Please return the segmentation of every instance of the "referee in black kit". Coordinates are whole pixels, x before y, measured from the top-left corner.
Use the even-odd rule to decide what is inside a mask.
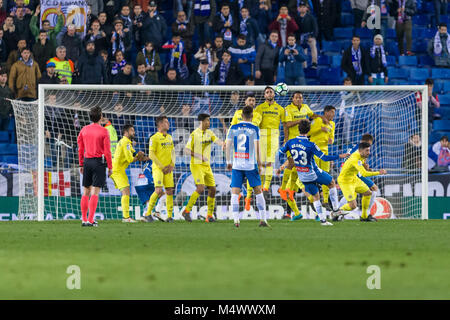
[[[106,183],[106,164],[108,168],[108,177],[112,172],[112,158],[111,154],[109,133],[106,128],[102,127],[99,122],[102,118],[102,108],[97,106],[90,110],[89,116],[92,123],[82,128],[78,137],[78,150],[80,171],[83,175],[83,179],[82,183],[84,188],[81,200],[82,226],[99,226],[94,220],[95,211],[97,207],[99,194],[101,189]],[[86,215],[89,209],[89,216]]]

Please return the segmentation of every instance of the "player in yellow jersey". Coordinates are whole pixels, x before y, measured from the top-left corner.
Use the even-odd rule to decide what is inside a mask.
[[[210,165],[211,149],[212,142],[224,147],[224,143],[210,130],[210,115],[206,114],[199,114],[198,117],[200,124],[198,128],[192,132],[185,148],[185,152],[191,156],[190,168],[196,185],[196,189],[192,194],[182,214],[186,221],[191,222],[190,212],[195,204],[198,198],[204,191],[206,186],[208,190],[207,205],[207,215],[206,222],[215,222],[213,215],[215,206],[216,185],[213,173]]]
[[[318,117],[312,121],[311,125],[311,129],[308,135],[310,136],[310,141],[315,143],[324,154],[328,156],[328,145],[333,144],[334,142],[335,124],[333,120],[335,115],[336,109],[334,106],[328,105],[324,109],[324,113],[323,117]],[[330,169],[330,162],[324,161],[316,157],[315,156],[315,160],[318,167],[328,173],[329,173]],[[329,189],[326,185],[322,187],[323,195],[323,202],[324,206],[330,208],[328,205],[329,197]]]
[[[159,116],[156,120],[156,124],[158,132],[153,135],[150,139],[149,153],[149,157],[152,162],[152,173],[154,182],[155,190],[150,198],[148,208],[146,213],[142,220],[149,223],[151,219],[149,217],[157,201],[164,193],[163,187],[165,189],[166,197],[166,205],[168,217],[166,221],[169,222],[173,222],[173,198],[174,188],[173,171],[175,166],[176,160],[173,140],[171,135],[166,132],[170,129],[170,124],[166,116]],[[165,221],[157,214],[155,214],[158,219]]]
[[[147,160],[142,151],[140,151],[135,155],[135,151],[132,145],[132,141],[135,136],[135,131],[133,125],[128,124],[123,127],[123,136],[116,146],[112,162],[112,172],[111,176],[116,188],[120,190],[122,195],[121,200],[122,213],[123,217],[122,222],[137,222],[129,216],[130,186],[129,180],[125,171],[129,164],[136,161],[145,161]]]
[[[367,171],[365,168],[365,163],[370,154],[371,145],[367,142],[363,142],[359,144],[358,150],[353,153],[345,162],[337,180],[341,190],[347,202],[347,203],[340,208],[341,211],[349,211],[354,210],[357,206],[356,197],[358,193],[362,194],[362,198],[361,202],[362,208],[361,221],[371,222],[372,221],[376,221],[368,212],[372,193],[368,185],[361,180],[358,176],[359,173],[363,177],[368,177],[386,174],[387,170],[381,169],[378,171]]]
[[[273,174],[273,166],[275,162],[275,158],[279,147],[279,132],[280,122],[285,123],[285,115],[284,108],[275,102],[275,92],[273,88],[269,86],[267,86],[264,91],[265,102],[257,106],[254,113],[259,113],[261,116],[260,130],[261,148],[262,174],[263,191],[269,191],[270,186]]]
[[[247,179],[247,194],[245,200],[245,210],[249,211],[251,206],[252,190],[252,189]],[[243,115],[242,117],[243,108],[235,112],[231,122],[230,127],[243,121]],[[256,104],[256,100],[255,95],[251,94],[249,95],[248,95],[245,101],[245,106],[249,106],[255,109]],[[261,122],[261,115],[258,113],[254,112],[253,114],[252,123],[257,126],[259,127],[259,126]]]
[[[320,116],[316,114],[310,109],[308,105],[303,103],[303,94],[297,90],[292,97],[292,103],[285,107],[285,117],[284,130],[285,142],[298,136],[299,136],[299,130],[298,126],[300,121],[308,118],[312,120]],[[289,206],[296,215],[300,213],[294,199],[294,193],[300,188],[307,196],[310,201],[313,201],[313,197],[305,192],[304,186],[298,179],[297,171],[289,165],[289,161],[286,161],[277,172],[278,173],[284,170],[282,184],[279,190],[280,195],[283,200],[287,201]],[[289,151],[286,155],[290,156]],[[289,199],[287,198],[289,193]]]

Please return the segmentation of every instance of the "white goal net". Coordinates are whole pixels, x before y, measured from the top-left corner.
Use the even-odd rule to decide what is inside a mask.
[[[122,129],[125,124],[133,124],[136,133],[134,150],[149,153],[149,137],[156,132],[155,118],[160,115],[166,115],[170,123],[169,133],[173,138],[177,157],[174,173],[175,190],[174,197],[174,219],[181,219],[181,211],[196,187],[189,168],[190,156],[183,153],[191,131],[198,127],[197,114],[206,113],[211,115],[211,129],[219,139],[224,140],[234,112],[243,107],[246,95],[252,93],[256,96],[256,106],[264,102],[264,86],[247,87],[187,86],[108,86],[46,85],[40,87],[40,101],[33,103],[13,101],[17,130],[17,140],[19,156],[19,217],[25,219],[80,219],[81,179],[78,164],[77,137],[82,127],[89,124],[89,110],[96,105],[102,107],[105,126],[111,126],[116,130],[118,141],[122,136]],[[343,153],[360,141],[363,134],[370,133],[375,139],[368,162],[371,169],[387,169],[388,175],[372,178],[380,190],[377,200],[372,208],[372,214],[393,218],[427,219],[427,156],[427,125],[426,113],[416,97],[417,93],[426,93],[425,86],[343,87],[310,87],[290,86],[287,96],[276,96],[275,101],[284,108],[291,103],[293,92],[300,91],[303,95],[303,101],[316,113],[321,114],[325,106],[330,105],[336,107],[334,144],[329,145],[329,154]],[[217,192],[215,214],[219,220],[232,218],[230,206],[230,172],[226,170],[225,155],[220,145],[212,145],[211,165],[215,178]],[[130,216],[138,218],[143,215],[148,197],[139,192],[139,186],[146,185],[151,186],[151,179],[147,179],[143,173],[146,163],[135,162],[126,170],[131,185]],[[102,189],[97,210],[97,219],[122,219],[120,192],[109,177],[107,183]],[[283,177],[274,172],[266,202],[270,218],[279,219],[291,210],[278,192]],[[193,219],[205,217],[207,209],[207,191],[198,198],[191,212]],[[294,196],[304,218],[314,217],[308,206],[308,199],[299,191]],[[343,160],[333,162],[329,173],[337,179]],[[244,210],[244,201],[242,196],[241,207],[243,218],[255,218],[253,198],[251,211]],[[156,208],[162,215],[166,214],[165,202],[161,198]],[[274,171],[285,161],[277,156]],[[280,147],[285,137],[280,123]],[[247,191],[243,188],[244,197]]]

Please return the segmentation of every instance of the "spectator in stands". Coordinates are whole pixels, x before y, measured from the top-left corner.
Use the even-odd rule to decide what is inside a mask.
[[[198,29],[199,41],[200,43],[204,43],[213,39],[213,32],[212,28],[213,26],[213,22],[216,12],[216,0],[193,0],[192,9],[193,14],[191,16],[192,21],[196,29]]]
[[[32,50],[35,60],[38,64],[40,68],[41,73],[45,72],[47,61],[53,57],[55,50],[55,48],[52,43],[48,40],[47,35],[47,31],[42,29],[39,34],[38,40],[33,46]]]
[[[131,37],[130,33],[123,30],[124,25],[121,19],[116,19],[114,22],[114,30],[111,35],[111,49],[112,47],[111,53],[115,56],[116,51],[121,50],[125,58],[129,59],[131,47]]]
[[[122,20],[123,24],[123,31],[125,32],[129,32],[131,36],[133,33],[133,22],[130,16],[130,7],[127,5],[123,5],[120,12],[116,17],[115,19],[119,19]]]
[[[259,34],[257,39],[258,43],[262,45],[266,42],[269,31],[268,27],[269,25],[273,20],[273,18],[271,10],[271,1],[269,0],[259,0],[259,5],[255,15],[254,16],[255,20],[257,21],[258,25]]]
[[[190,132],[194,130],[194,120],[192,117],[191,110],[191,106],[188,104],[184,103],[182,106],[181,110],[182,114],[183,117],[179,120],[181,120],[180,127],[185,129],[189,131]]]
[[[91,6],[89,4],[88,6],[86,18],[86,22],[85,27],[86,25],[86,29],[90,29],[91,27],[92,22],[98,19],[96,15],[93,14],[91,10]]]
[[[126,61],[123,53],[121,50],[117,50],[114,56],[115,59],[112,64],[111,70],[111,74],[110,78],[112,82],[114,82],[114,78],[120,73],[127,63],[127,61]]]
[[[24,8],[25,13],[27,14],[31,14],[31,10],[33,5],[33,1],[28,1],[27,0],[28,4],[25,3],[25,0],[12,0],[7,1],[7,9],[9,12],[11,16],[15,16],[17,11],[17,8]]]
[[[244,79],[244,81],[246,86],[254,86],[255,84],[255,80],[253,76],[250,76]]]
[[[272,31],[269,36],[269,39],[263,45],[259,46],[256,57],[255,62],[255,77],[257,85],[272,85],[276,80],[277,69],[279,60],[279,49],[277,45],[278,41],[278,31]]]
[[[440,140],[433,145],[429,153],[429,168],[433,168],[433,169],[446,167],[444,168],[448,171],[450,168],[450,144],[447,136],[442,136]]]
[[[4,34],[4,33],[3,29],[0,29],[0,64],[3,65],[4,65],[6,61],[8,56],[7,51],[7,47],[6,43],[3,38]]]
[[[236,36],[239,30],[239,22],[234,19],[233,15],[230,10],[230,5],[227,3],[223,3],[220,12],[214,17],[213,24],[213,30],[222,36],[224,41],[224,47],[227,48],[232,45],[233,41],[233,36]]]
[[[288,41],[287,46],[283,47],[280,51],[279,62],[285,62],[285,83],[289,85],[306,85],[305,75],[303,68],[303,62],[305,62],[307,57],[303,53],[302,48],[296,43],[296,39],[294,34],[290,34],[288,37]]]
[[[334,40],[334,36],[333,32],[335,24],[337,19],[341,19],[337,15],[337,9],[335,0],[313,0],[314,11],[316,12],[318,22],[319,30],[319,41],[322,42],[323,40],[330,41]]]
[[[430,78],[427,78],[425,82],[428,88],[428,114],[429,132],[431,132],[433,120],[434,122],[435,118],[438,118],[439,116],[435,114],[435,108],[439,108],[440,104],[438,96],[433,90],[434,86],[434,80]],[[416,117],[416,119],[420,124],[420,116],[419,114],[417,119]]]
[[[340,91],[341,103],[339,107],[339,111],[337,113],[336,125],[335,129],[336,133],[336,136],[341,136],[344,144],[351,144],[352,122],[354,117],[355,109],[354,104],[358,103],[360,102],[360,98],[358,93],[353,91]],[[343,86],[352,86],[352,81],[350,77],[344,79]],[[351,108],[347,105],[353,105]]]
[[[7,49],[7,51],[10,55],[11,51],[18,49],[17,48],[17,44],[20,39],[19,35],[16,30],[14,23],[13,17],[9,16],[5,19],[5,21],[3,25],[4,36],[4,40],[6,43]]]
[[[91,9],[91,13],[96,16],[98,17],[99,13],[104,11],[104,4],[103,0],[86,0]]]
[[[342,57],[341,66],[342,70],[346,72],[351,79],[354,85],[364,85],[364,76],[369,74],[370,70],[368,60],[368,55],[366,49],[360,46],[360,37],[355,35],[352,39],[352,46],[345,50]]]
[[[404,38],[406,38],[406,52],[407,56],[414,55],[411,50],[412,50],[412,18],[416,12],[416,4],[414,0],[400,0],[396,1],[392,1],[389,7],[390,11],[390,15],[393,16],[396,21],[395,27],[400,55],[401,53],[402,57],[405,53],[404,48]]]
[[[215,84],[214,75],[209,69],[209,65],[207,60],[201,60],[200,63],[198,70],[191,75],[189,79],[189,84],[192,85],[201,85],[205,86],[209,85],[213,85]]]
[[[59,80],[55,72],[55,63],[53,62],[48,62],[44,71],[42,74],[42,76],[39,81],[40,84],[58,84],[59,82]]]
[[[221,122],[223,134],[224,133],[225,135],[230,125],[231,120],[231,116],[226,118],[223,116],[227,116],[234,115],[235,111],[236,111],[242,108],[243,102],[241,99],[239,91],[232,91],[230,96],[227,94],[224,98],[224,100],[228,99],[228,102],[224,104],[219,120]]]
[[[166,21],[162,15],[157,12],[157,6],[154,0],[149,3],[149,10],[150,24],[143,36],[142,42],[150,41],[154,43],[156,49],[160,48],[164,41],[167,29],[167,25]]]
[[[254,64],[256,56],[256,52],[254,47],[246,43],[247,39],[245,35],[242,34],[238,36],[237,43],[237,47],[231,47],[227,50],[232,54],[232,61],[238,64],[241,71],[244,77],[248,77],[254,75]]]
[[[104,32],[108,38],[111,36],[113,31],[114,31],[114,27],[107,19],[107,13],[103,12],[100,12],[98,16],[98,19],[100,23],[100,30]]]
[[[16,30],[21,37],[23,37],[29,42],[32,38],[30,27],[31,14],[25,12],[25,8],[23,7],[18,7],[14,18],[14,24],[16,28]]]
[[[92,20],[91,26],[84,39],[84,41],[85,45],[88,41],[93,41],[95,45],[95,50],[97,54],[102,50],[108,50],[109,48],[109,44],[107,38],[106,33],[100,29],[100,23],[98,20],[94,20],[93,22]]]
[[[57,23],[52,29],[49,20],[42,20],[42,29],[39,29],[40,11],[40,5],[37,6],[35,12],[31,18],[30,23],[30,29],[33,36],[36,41],[37,42],[41,41],[40,37],[40,33],[43,29],[47,34],[48,40],[52,45],[54,49],[56,46],[56,37],[62,29],[64,25],[64,16],[61,10],[61,4],[59,4],[56,10],[57,18]],[[34,54],[34,49],[33,52]]]
[[[246,7],[242,7],[240,13],[241,11],[241,16],[239,28],[239,33],[240,35],[244,35],[246,38],[246,43],[249,45],[254,47],[256,43],[256,40],[258,36],[259,32],[258,28],[258,24],[256,20],[250,16],[249,9]]]
[[[37,86],[38,82],[41,77],[41,73],[38,66],[31,57],[30,49],[26,47],[21,50],[21,59],[13,64],[10,71],[9,78],[9,87],[15,94],[16,99],[27,101],[31,101],[37,99]]]
[[[88,41],[86,44],[86,52],[82,54],[78,62],[77,68],[80,73],[80,82],[83,84],[106,84],[108,78],[106,75],[106,71],[104,63],[102,58],[96,53],[95,48],[95,41]]]
[[[145,42],[145,46],[142,50],[138,52],[136,60],[136,65],[144,64],[145,66],[146,72],[151,80],[152,84],[158,84],[159,82],[158,72],[162,69],[162,65],[160,60],[160,56],[154,47],[152,42]]]
[[[360,28],[362,24],[364,15],[368,5],[369,5],[369,0],[350,0],[351,4],[352,11],[354,19],[354,28]]]
[[[183,85],[184,83],[184,81],[179,78],[177,73],[176,69],[172,68],[169,68],[166,73],[166,74],[163,79],[161,84],[164,85]]]
[[[428,49],[428,53],[434,60],[436,66],[450,68],[450,36],[447,31],[447,24],[441,23],[438,28],[438,30],[433,38],[429,42]]]
[[[0,24],[1,26],[4,22],[8,14],[3,5],[3,0],[0,0]]]
[[[69,24],[67,27],[67,31],[65,32],[61,38],[61,43],[60,45],[65,47],[66,49],[66,57],[71,60],[75,63],[77,62],[81,54],[82,50],[82,42],[80,36],[77,35],[76,30],[76,26],[73,24]]]
[[[195,27],[193,23],[188,21],[186,17],[186,13],[183,11],[179,11],[177,15],[177,19],[172,23],[172,34],[180,36],[185,45],[185,49],[188,54],[192,51],[192,39],[194,35]]]
[[[287,38],[289,34],[294,34],[298,30],[298,26],[294,19],[289,15],[287,6],[284,5],[279,8],[279,14],[275,20],[268,27],[270,31],[278,31],[278,46],[283,47],[287,46]]]
[[[48,62],[52,62],[56,65],[55,71],[57,74],[60,80],[63,76],[67,78],[69,84],[71,84],[74,71],[75,71],[74,64],[72,60],[66,58],[66,49],[64,46],[60,46],[56,48],[56,57],[51,58]]]
[[[27,47],[27,43],[25,38],[20,38],[16,45],[17,49],[17,50],[10,51],[6,64],[6,68],[8,72],[9,71],[14,63],[19,60],[20,56],[20,52],[26,47]]]
[[[213,50],[218,60],[220,60],[224,51],[227,50],[224,46],[224,40],[222,36],[219,35],[215,37]]]
[[[299,1],[298,12],[294,17],[297,24],[299,28],[299,39],[298,39],[300,46],[304,49],[304,53],[307,54],[307,48],[309,47],[311,51],[312,63],[311,68],[317,68],[318,56],[317,49],[317,45],[318,27],[316,18],[308,12],[309,8],[305,1]],[[305,68],[307,63],[304,63]]]
[[[409,141],[405,144],[404,149],[402,165],[404,169],[409,170],[416,170],[421,168],[421,139],[418,134],[414,134],[410,137]]]
[[[135,44],[136,48],[141,49],[145,43],[142,40],[142,34],[150,24],[149,15],[143,11],[141,5],[139,4],[135,4],[133,8],[133,20],[132,18],[133,24],[133,37]]]
[[[133,83],[132,68],[133,68],[131,64],[127,63],[119,72],[113,79],[113,84],[129,85]]]
[[[154,82],[154,78],[146,71],[146,67],[145,63],[139,63],[141,64],[137,64],[137,74],[135,78],[134,76],[133,83],[133,84],[144,85],[148,85],[157,84]]]
[[[448,7],[448,0],[432,0],[434,1],[435,13],[436,25],[438,25],[439,26],[441,22],[440,19],[440,15],[447,15]]]
[[[212,43],[208,40],[205,44],[201,45],[199,49],[195,55],[194,56],[195,59],[199,61],[205,60],[207,61],[209,66],[208,68],[210,72],[214,71],[219,59],[217,58],[216,53],[212,46]]]
[[[222,58],[219,62],[214,71],[214,80],[215,84],[220,85],[239,85],[243,84],[243,75],[237,63],[231,61],[231,54],[228,50],[223,53]]]
[[[367,26],[367,21],[370,19],[375,21],[376,7],[380,8],[380,13],[381,15],[380,20],[380,24],[381,29],[374,29],[374,34],[381,34],[386,39],[386,32],[388,28],[388,15],[387,0],[369,0],[367,8],[365,11],[362,19],[361,26],[359,26],[363,28]]]
[[[7,81],[8,79],[6,70],[2,69],[4,70],[0,70],[0,131],[4,131],[8,129],[10,120],[13,115],[13,109],[11,105],[10,101],[5,99],[14,99],[14,94],[8,86]]]
[[[374,38],[374,44],[371,46],[369,54],[369,62],[370,74],[368,78],[369,84],[376,85],[383,85],[388,83],[388,75],[386,53],[383,44],[383,37],[378,33]]]
[[[110,84],[111,82],[111,75],[112,65],[110,60],[109,59],[109,55],[107,51],[105,50],[101,50],[99,51],[99,55],[103,60],[103,62],[105,67],[106,77],[105,82],[106,84]]]
[[[191,20],[192,8],[193,2],[195,1],[191,0],[174,0],[173,3],[173,9],[174,18],[178,18],[177,17],[178,12],[182,11],[186,13],[186,20],[189,21]]]
[[[164,66],[164,70],[168,71],[168,68],[175,68],[180,78],[184,80],[189,77],[189,71],[187,65],[187,60],[184,43],[179,35],[173,34],[172,39],[165,43],[162,47],[163,49],[168,50],[166,61],[167,61],[166,65]]]

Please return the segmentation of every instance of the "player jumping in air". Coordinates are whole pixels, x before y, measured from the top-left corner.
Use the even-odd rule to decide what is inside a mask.
[[[190,168],[196,185],[196,189],[192,194],[182,214],[186,221],[191,222],[190,212],[195,204],[199,196],[204,192],[205,186],[208,188],[207,207],[207,213],[206,222],[215,222],[213,215],[215,206],[216,185],[213,173],[210,165],[211,149],[211,144],[215,143],[223,147],[223,141],[217,138],[213,131],[209,130],[210,124],[210,115],[206,114],[201,114],[197,116],[200,123],[198,128],[192,132],[185,148],[185,152],[191,156]]]
[[[333,211],[338,212],[338,198],[336,186],[333,178],[328,173],[317,167],[313,157],[315,156],[324,161],[331,161],[346,157],[350,154],[342,154],[338,156],[330,156],[326,155],[320,150],[316,144],[310,141],[307,136],[311,126],[309,120],[302,120],[299,124],[299,136],[288,141],[280,150],[280,152],[285,154],[289,151],[292,157],[289,160],[294,163],[298,173],[300,181],[302,181],[305,186],[306,191],[314,197],[314,207],[320,218],[320,221],[323,226],[333,225],[331,223],[326,221],[326,215],[323,211],[322,205],[320,201],[320,196],[317,184],[326,185],[330,188],[330,197],[332,201]],[[293,220],[297,220],[295,215]]]
[[[353,153],[345,162],[337,180],[342,192],[347,202],[347,203],[339,208],[343,211],[352,211],[357,207],[356,198],[356,194],[358,193],[362,194],[361,204],[362,208],[361,221],[369,222],[376,221],[371,215],[368,215],[368,211],[372,194],[368,185],[359,178],[358,173],[363,177],[368,177],[386,174],[387,170],[381,169],[378,171],[367,171],[364,166],[365,163],[370,154],[370,143],[366,142],[363,142],[359,144],[358,150]]]
[[[247,181],[247,194],[245,200],[245,210],[249,211],[251,206],[252,190],[252,189],[249,184],[248,179]],[[242,116],[242,110],[244,109],[240,109],[235,112],[231,122],[230,126],[237,124],[243,121]],[[253,110],[256,106],[256,100],[255,96],[253,94],[249,95],[248,95],[245,101],[245,106],[250,106]],[[261,122],[261,115],[258,113],[254,112],[253,117],[251,122],[256,126],[259,126]]]
[[[79,160],[80,172],[83,176],[83,194],[81,200],[82,226],[98,226],[97,221],[93,221],[98,202],[100,190],[105,185],[106,179],[106,164],[108,168],[108,175],[112,175],[112,164],[110,140],[108,131],[99,124],[102,117],[102,109],[99,107],[94,107],[90,110],[89,117],[93,123],[82,128],[77,139],[78,145]],[[89,209],[89,216],[86,215]]]
[[[266,219],[266,204],[261,187],[261,179],[259,174],[259,170],[261,162],[260,156],[259,135],[259,128],[251,123],[253,115],[253,109],[249,106],[245,106],[242,112],[243,121],[238,124],[232,125],[229,130],[226,141],[226,149],[227,169],[232,171],[231,187],[232,189],[231,203],[233,214],[235,227],[239,227],[240,223],[239,218],[239,196],[245,176],[248,180],[250,185],[254,190],[256,198],[256,204],[259,212],[260,220],[259,227],[270,227]]]
[[[262,119],[260,124],[261,140],[261,157],[263,173],[262,175],[263,179],[263,191],[269,191],[270,186],[273,174],[273,166],[279,145],[279,138],[280,134],[279,132],[280,122],[285,123],[285,113],[284,108],[275,102],[275,92],[273,88],[269,86],[265,88],[264,93],[265,102],[256,107],[255,112],[260,114]]]
[[[152,162],[152,171],[155,190],[151,197],[146,214],[142,219],[142,221],[152,220],[150,216],[153,209],[158,199],[164,195],[163,187],[165,189],[166,197],[166,205],[168,217],[166,221],[169,222],[173,222],[173,199],[174,187],[173,172],[175,165],[176,159],[173,140],[171,135],[167,133],[170,127],[170,124],[166,116],[160,116],[156,118],[156,124],[158,132],[153,135],[150,139],[149,153],[149,157]],[[164,221],[158,213],[156,217],[161,220]]]
[[[149,159],[145,157],[143,152],[139,151],[136,155],[132,145],[132,141],[135,137],[135,131],[133,125],[128,124],[123,127],[123,138],[118,142],[113,159],[113,168],[111,178],[114,182],[116,188],[120,190],[122,195],[121,198],[122,216],[123,214],[122,222],[136,222],[136,220],[132,219],[129,214],[130,192],[130,184],[126,173],[126,169],[132,162],[139,161],[148,161]]]

